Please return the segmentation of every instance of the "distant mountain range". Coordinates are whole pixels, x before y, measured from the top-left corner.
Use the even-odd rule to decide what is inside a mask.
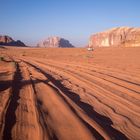
[[[118,28],[113,28],[106,31],[94,34],[90,36],[89,42],[88,46],[91,47],[122,47],[140,47],[140,28],[121,27],[120,27],[116,27]],[[55,36],[51,37],[48,37],[48,38],[44,40],[39,42],[37,45],[37,47],[50,48],[74,48],[74,45],[73,45],[67,40],[63,38]],[[26,46],[24,43],[19,40],[16,41],[14,40],[10,37],[6,35],[1,36],[0,34],[0,45],[9,46],[22,46],[22,47]]]
[[[37,44],[38,47],[46,47],[49,48],[47,47],[54,48],[73,48],[74,46],[67,40],[66,39],[54,36],[55,37],[50,37],[42,41]]]
[[[6,35],[2,35],[4,36],[0,35],[0,45],[11,46],[20,46],[25,47],[26,45],[24,43],[19,40],[16,41],[14,40],[10,37]]]
[[[89,47],[108,47],[112,46],[117,47],[117,46],[132,47],[140,47],[140,28],[121,27],[117,27],[119,28],[115,28],[102,32],[91,35],[89,42]]]

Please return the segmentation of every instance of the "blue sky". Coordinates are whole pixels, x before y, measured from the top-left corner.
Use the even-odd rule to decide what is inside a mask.
[[[140,0],[0,0],[0,34],[8,35],[14,38],[15,40],[20,39],[28,45],[35,45],[41,40],[50,36],[59,36],[67,39],[76,46],[82,46],[86,45],[91,34],[105,30],[114,27],[123,26],[140,27]]]

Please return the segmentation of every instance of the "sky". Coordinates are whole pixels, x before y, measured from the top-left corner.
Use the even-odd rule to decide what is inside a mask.
[[[112,28],[116,27],[125,26],[136,27],[140,27],[140,0],[0,0],[0,35],[10,35],[13,39],[22,41],[28,45],[35,46],[39,42],[44,39],[51,36],[58,36],[69,40],[74,46],[81,47],[87,45],[90,35],[99,32]]]

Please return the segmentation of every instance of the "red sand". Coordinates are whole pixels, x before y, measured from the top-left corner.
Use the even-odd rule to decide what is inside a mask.
[[[9,139],[34,140],[47,140],[51,139],[58,140],[56,139],[65,140],[90,140],[95,139],[100,140],[104,139],[109,140],[127,140],[125,139],[138,140],[140,137],[140,70],[140,48],[98,48],[92,52],[88,52],[85,48],[63,49],[59,48],[55,49],[32,48],[9,48],[5,49],[0,49],[0,56],[3,56],[4,61],[0,61],[0,138],[5,140]]]

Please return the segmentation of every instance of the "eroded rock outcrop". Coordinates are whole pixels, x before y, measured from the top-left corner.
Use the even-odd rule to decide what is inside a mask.
[[[13,46],[26,46],[24,43],[19,40],[16,41],[11,38],[11,37],[4,35],[5,36],[0,36],[0,45]]]
[[[57,48],[61,47],[59,48],[70,48],[74,47],[68,40],[58,37],[50,37],[46,39],[37,44],[38,47],[46,47]]]
[[[132,47],[140,47],[140,28],[136,28],[122,27],[117,27],[119,28],[114,28],[107,31],[95,34],[90,37],[89,44],[90,47],[106,47],[115,46],[113,47],[117,46]]]

